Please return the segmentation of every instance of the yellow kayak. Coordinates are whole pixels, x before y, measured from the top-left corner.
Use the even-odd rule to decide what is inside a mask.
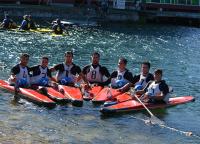
[[[36,28],[38,29],[33,30],[35,29],[32,29],[29,31],[34,32],[43,33],[47,33],[52,32],[52,30],[48,28]]]
[[[40,33],[47,33],[52,32],[52,30],[48,28],[37,28],[37,29],[23,30],[15,29],[11,29],[12,31],[21,32],[27,32]]]
[[[69,35],[67,33],[59,34],[52,33],[51,36],[54,37],[63,37]]]

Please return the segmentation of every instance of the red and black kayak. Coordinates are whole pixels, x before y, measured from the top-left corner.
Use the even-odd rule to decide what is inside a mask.
[[[28,100],[39,105],[43,106],[52,107],[56,106],[56,103],[52,100],[46,96],[36,91],[36,90],[24,88],[19,88],[19,92],[18,95],[22,97],[21,98],[27,99]],[[9,83],[3,80],[0,80],[0,88],[4,90],[6,90],[10,92],[15,93],[15,89],[14,86],[11,86],[8,84]]]
[[[104,88],[101,86],[95,86],[91,87],[89,90],[85,90],[84,87],[82,91],[83,95],[83,99],[87,101],[92,100],[97,94],[98,96],[98,93]]]
[[[115,97],[123,93],[117,90],[119,89],[114,89],[107,87],[104,88],[92,99],[93,104],[94,103],[104,103],[106,101],[115,99]]]
[[[80,88],[76,87],[69,86],[59,85],[58,88],[60,92],[64,94],[64,95],[67,99],[69,101],[73,104],[71,105],[78,106],[82,106],[83,104],[83,98]]]
[[[144,108],[141,103],[135,100],[130,100],[128,101],[127,101],[119,103],[109,106],[101,108],[100,112],[104,114],[109,114],[114,113],[125,112],[134,111],[143,110]],[[145,103],[146,107],[150,109],[164,108],[173,106],[186,103],[196,100],[195,99],[193,96],[181,96],[183,97],[178,97],[170,98],[168,103],[166,104],[162,103],[162,104]]]

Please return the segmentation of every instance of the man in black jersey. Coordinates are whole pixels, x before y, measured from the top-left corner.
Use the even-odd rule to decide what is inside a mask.
[[[25,53],[20,56],[20,60],[19,64],[15,65],[11,70],[11,75],[9,79],[10,80],[8,80],[11,85],[15,85],[16,88],[21,87],[29,87],[30,85],[30,78],[29,67],[27,66],[28,64],[29,59],[29,55]]]
[[[106,85],[104,81],[105,81],[104,78],[105,77],[109,78],[110,76],[110,74],[106,67],[102,66],[99,64],[100,58],[100,54],[98,52],[94,52],[91,57],[92,61],[92,63],[85,66],[82,71],[82,77],[88,88],[90,84],[96,84],[102,86]]]
[[[127,62],[127,60],[123,57],[119,59],[118,64],[118,69],[112,72],[111,76],[107,82],[107,83],[111,82],[111,87],[113,88],[120,89],[118,90],[124,92],[128,90],[129,90],[130,86],[132,86],[134,83],[134,79],[132,73],[126,68]]]
[[[69,51],[68,50],[65,54],[65,61],[62,63],[56,65],[52,68],[50,69],[52,72],[57,71],[56,77],[56,81],[61,84],[63,85],[67,85],[74,86],[74,85],[77,81],[77,79],[79,79],[81,75],[81,68],[73,63],[73,52]]]
[[[169,88],[167,84],[166,84],[164,80],[162,80],[162,73],[163,73],[161,69],[157,69],[156,71],[155,69],[154,76],[154,81],[149,81],[149,82],[143,90],[140,90],[135,93],[141,95],[142,95],[141,98],[144,102],[166,102],[168,101],[168,97],[165,96],[169,93]]]
[[[48,61],[49,61],[48,57],[44,57],[46,56],[42,57],[41,62],[41,64],[39,65],[35,65],[37,66],[30,67],[30,72],[32,73],[31,80],[31,84],[37,86],[49,86],[50,82],[50,78],[52,80],[54,80],[51,74],[51,72],[48,67]]]
[[[136,91],[139,90],[143,89],[147,84],[149,81],[154,80],[154,78],[153,74],[152,74],[149,72],[150,68],[150,63],[148,62],[143,62],[141,65],[141,72],[140,74],[135,76],[134,78],[135,84],[135,89]]]

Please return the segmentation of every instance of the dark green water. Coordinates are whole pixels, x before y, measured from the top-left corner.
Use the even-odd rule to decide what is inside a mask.
[[[156,68],[164,68],[164,78],[174,89],[174,95],[180,96],[187,95],[192,95],[196,98],[195,102],[177,106],[165,110],[153,111],[154,114],[162,120],[169,126],[185,131],[192,131],[195,135],[200,135],[200,106],[199,102],[200,84],[200,78],[199,74],[200,68],[199,62],[200,52],[200,29],[185,27],[151,25],[143,26],[117,25],[113,25],[106,28],[92,29],[77,29],[71,30],[71,36],[53,38],[47,34],[4,32],[0,32],[0,60],[1,66],[6,67],[0,69],[0,79],[7,79],[8,77],[10,68],[18,62],[18,57],[23,51],[31,54],[30,65],[38,63],[41,56],[47,54],[50,58],[50,66],[54,65],[63,61],[64,51],[73,49],[75,54],[74,61],[82,67],[90,62],[90,55],[94,50],[101,52],[101,63],[106,66],[111,71],[117,67],[117,61],[120,56],[124,56],[129,60],[128,67],[134,74],[139,72],[140,63],[145,60],[149,60],[152,64],[152,71]],[[123,114],[111,117],[102,117],[99,111],[99,107],[95,107],[89,102],[85,102],[82,108],[73,107],[69,105],[65,106],[59,106],[51,110],[35,105],[24,100],[22,104],[16,104],[12,102],[12,94],[0,90],[0,143],[82,143],[104,143],[108,144],[117,143],[154,144],[167,144],[200,143],[200,139],[193,137],[186,137],[185,135],[157,126],[151,126],[147,125],[142,121],[135,118],[146,119],[149,115],[145,112]]]

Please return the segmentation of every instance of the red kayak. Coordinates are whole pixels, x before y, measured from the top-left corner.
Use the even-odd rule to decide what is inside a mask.
[[[104,107],[119,103],[131,100],[135,100],[135,98],[136,97],[132,96],[131,92],[127,92],[122,94],[121,94],[117,96],[113,99],[109,101],[107,101],[104,103]],[[169,93],[173,92],[173,88],[171,87],[169,87]],[[140,95],[137,95],[137,97],[140,97]]]
[[[19,92],[18,95],[19,95],[23,98],[35,103],[39,105],[44,106],[52,107],[56,106],[56,103],[46,96],[36,91],[36,90],[24,88],[19,88]],[[6,90],[10,92],[15,93],[15,89],[14,86],[11,86],[8,84],[9,83],[3,80],[0,80],[0,88],[4,90]]]
[[[60,85],[58,87],[60,92],[64,94],[64,95],[68,100],[69,101],[73,104],[71,105],[78,106],[82,106],[83,104],[83,97],[81,92],[79,88],[75,87]]]
[[[92,102],[97,103],[102,103],[109,100],[112,100],[117,96],[123,93],[117,90],[118,89],[114,89],[107,87],[103,88],[92,100]]]
[[[47,91],[47,96],[51,99],[57,102],[62,102],[63,103],[68,102],[68,98],[61,93],[54,89],[55,88],[50,87],[46,87]]]
[[[98,96],[98,93],[104,88],[101,86],[94,86],[92,87],[88,90],[84,90],[84,87],[83,90],[83,99],[87,101],[92,100],[97,94]]]
[[[104,105],[104,107],[110,106],[115,104],[127,101],[134,99],[136,99],[132,96],[131,95],[129,92],[125,92],[127,93],[123,93],[117,96],[113,99],[105,102]]]
[[[134,111],[143,110],[144,108],[141,103],[135,100],[128,100],[130,101],[120,102],[122,103],[117,103],[117,104],[106,107],[104,107],[99,111],[104,114],[108,114],[122,112]],[[148,107],[147,108],[151,109],[164,108],[177,105],[187,103],[195,100],[194,97],[190,96],[184,96],[180,97],[170,98],[168,103],[166,104],[162,103],[164,104],[158,104],[146,103],[144,104]]]

